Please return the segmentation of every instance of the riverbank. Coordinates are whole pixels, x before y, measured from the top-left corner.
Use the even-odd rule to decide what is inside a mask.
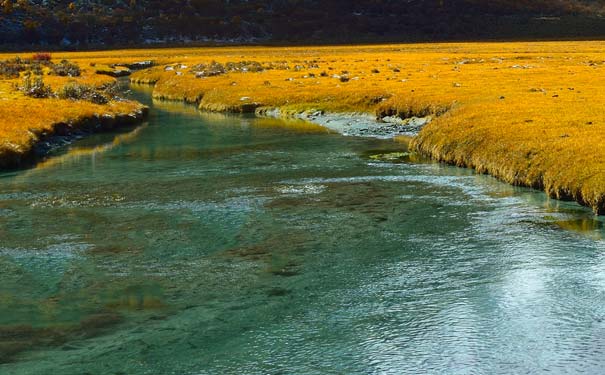
[[[53,150],[92,133],[103,131],[143,121],[147,114],[147,108],[139,103],[118,97],[120,90],[114,78],[97,75],[93,65],[81,66],[73,62],[62,59],[58,61],[47,54],[39,54],[27,57],[0,58],[0,169],[11,169],[29,166],[47,155]]]
[[[246,113],[309,120],[344,134],[383,137],[399,134],[418,137],[410,144],[418,151],[443,162],[473,168],[482,173],[488,173],[512,184],[538,188],[558,199],[572,199],[590,207],[597,213],[605,213],[605,162],[599,156],[605,134],[605,122],[601,113],[605,100],[605,83],[595,79],[605,68],[604,42],[520,42],[516,43],[470,43],[280,48],[262,47],[240,47],[110,51],[61,54],[81,65],[127,63],[153,60],[155,67],[133,73],[131,82],[153,84],[153,98],[163,100],[175,100],[195,104],[204,111]]]
[[[0,147],[0,169],[13,169],[31,165],[43,158],[56,148],[63,146],[92,133],[105,131],[141,122],[147,117],[148,108],[138,103],[129,101],[121,102],[114,102],[104,105],[99,105],[91,103],[81,103],[75,104],[69,101],[54,99],[47,99],[42,103],[31,103],[29,100],[17,100],[11,101],[0,101],[0,116],[3,120],[2,131],[3,135]]]
[[[155,85],[153,95],[156,99],[184,101],[197,104],[202,111],[255,112],[265,115],[307,119],[345,134],[382,136],[385,118],[400,123],[416,118],[431,118],[411,144],[417,151],[446,163],[473,168],[480,173],[488,173],[511,184],[541,189],[553,198],[575,200],[601,214],[605,213],[605,161],[598,156],[605,134],[605,121],[600,113],[605,101],[605,84],[594,79],[605,67],[604,42],[538,42],[534,43],[480,43],[337,47],[333,48],[242,48],[192,50],[162,65],[134,74],[131,81]],[[365,114],[355,119],[349,115],[359,113]]]
[[[105,109],[103,114],[95,113],[74,118],[66,118],[59,122],[52,123],[35,133],[30,131],[31,135],[30,141],[23,145],[19,146],[9,142],[4,142],[0,148],[0,170],[20,168],[35,164],[56,149],[70,144],[74,141],[94,133],[112,130],[118,127],[123,127],[140,123],[147,117],[148,111],[147,107],[141,106],[136,106],[132,108],[122,108],[132,112],[122,112],[117,108]]]

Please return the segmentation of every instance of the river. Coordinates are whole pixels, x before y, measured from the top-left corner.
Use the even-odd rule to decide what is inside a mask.
[[[392,158],[374,156],[401,151],[402,145],[386,140],[345,137],[305,123],[201,113],[183,104],[151,103],[147,92],[139,91],[135,96],[151,105],[149,121],[141,126],[93,136],[74,144],[31,169],[0,174],[0,347],[0,374],[461,374],[605,372],[605,248],[603,222],[578,204],[549,200],[542,192],[505,185],[490,177],[401,154]]]

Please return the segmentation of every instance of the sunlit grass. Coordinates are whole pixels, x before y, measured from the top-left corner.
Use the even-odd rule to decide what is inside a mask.
[[[64,100],[56,98],[47,98],[43,99],[29,97],[15,88],[21,84],[21,78],[14,78],[0,77],[0,166],[8,165],[13,166],[18,165],[19,161],[8,161],[8,159],[18,160],[29,153],[34,145],[44,136],[53,134],[58,123],[76,127],[93,117],[126,115],[142,108],[140,104],[127,101],[113,101],[105,105],[94,104],[84,100]],[[64,85],[73,82],[99,87],[114,82],[113,78],[94,74],[94,72],[89,68],[83,70],[82,75],[78,77],[61,77],[47,74],[49,69],[44,70],[43,78],[45,85],[50,86],[53,91],[59,91]],[[1,60],[13,56],[4,56]]]
[[[386,114],[405,116],[433,114],[435,118],[412,142],[413,147],[440,160],[492,174],[510,183],[541,188],[553,197],[575,199],[600,212],[605,212],[605,162],[600,154],[605,148],[605,117],[601,114],[605,103],[605,82],[598,77],[605,72],[605,42],[545,42],[541,43],[497,43],[429,44],[306,48],[238,48],[176,50],[155,55],[156,51],[140,51],[140,57],[157,59],[161,64],[156,68],[135,74],[134,79],[156,83],[154,95],[159,98],[198,102],[202,109],[239,111],[246,102],[293,111],[315,110],[376,113],[379,117]],[[215,61],[222,63],[252,60],[265,64],[286,61],[290,70],[268,70],[258,73],[231,72],[217,77],[197,78],[187,70],[195,64]],[[350,79],[343,83],[337,76],[346,75]],[[166,64],[175,64],[174,70],[165,70]]]
[[[412,142],[413,147],[440,160],[477,169],[511,183],[542,188],[553,197],[574,199],[605,213],[605,162],[601,156],[605,140],[605,117],[601,114],[605,103],[605,82],[599,78],[605,71],[605,42],[522,42],[516,43],[468,43],[286,48],[246,47],[133,50],[54,54],[53,58],[75,60],[87,73],[95,70],[93,65],[153,60],[157,67],[135,73],[131,79],[140,82],[155,83],[153,97],[197,103],[201,109],[216,111],[250,111],[260,106],[281,108],[283,113],[316,110],[338,112],[364,112],[398,116],[431,115],[435,118]],[[230,72],[217,76],[197,78],[191,70],[197,64],[209,64],[214,61],[222,64],[252,61],[275,68],[258,72]],[[15,54],[5,54],[1,58],[10,58]]]

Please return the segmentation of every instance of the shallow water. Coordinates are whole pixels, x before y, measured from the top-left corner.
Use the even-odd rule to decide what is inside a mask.
[[[603,223],[594,219],[590,211],[574,204],[548,200],[542,193],[509,186],[467,170],[401,157],[401,145],[389,141],[347,138],[304,124],[230,116],[202,114],[187,106],[155,103],[148,124],[116,133],[97,135],[76,144],[32,169],[0,175],[0,350],[0,374],[366,374],[469,373],[603,373],[605,369],[605,251]],[[396,151],[396,158],[371,156]]]

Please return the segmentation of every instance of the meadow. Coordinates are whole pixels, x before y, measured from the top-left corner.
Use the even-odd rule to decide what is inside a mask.
[[[590,207],[597,213],[605,213],[605,161],[600,154],[605,145],[605,118],[601,112],[605,102],[605,82],[600,78],[605,72],[605,42],[517,42],[513,43],[459,43],[323,47],[236,47],[130,50],[56,54],[56,58],[73,60],[81,66],[154,60],[156,67],[133,73],[130,81],[154,85],[153,96],[157,99],[184,101],[197,104],[201,110],[262,113],[266,108],[279,108],[284,115],[317,112],[373,113],[379,121],[388,115],[403,118],[432,116],[432,120],[411,142],[411,147],[440,161],[475,169],[480,173],[488,173],[506,182],[541,189],[554,198],[575,200]]]

